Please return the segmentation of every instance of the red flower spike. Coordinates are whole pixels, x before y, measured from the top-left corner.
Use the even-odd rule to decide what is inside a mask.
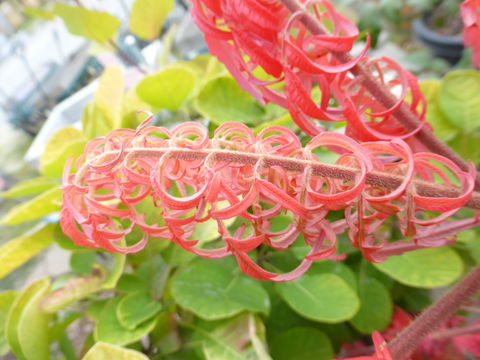
[[[275,281],[289,281],[303,274],[315,259],[336,258],[336,236],[350,226],[349,235],[352,243],[362,251],[369,260],[380,261],[391,255],[426,246],[440,246],[451,241],[455,231],[476,226],[480,221],[480,217],[450,221],[441,216],[426,221],[412,217],[425,209],[454,212],[472,198],[473,171],[465,174],[443,157],[420,153],[412,156],[407,145],[401,140],[360,144],[340,133],[322,132],[304,147],[291,130],[278,126],[267,127],[256,136],[243,124],[230,122],[221,125],[210,140],[205,127],[188,121],[170,130],[143,123],[137,130],[116,130],[103,138],[95,139],[86,145],[85,152],[76,162],[77,174],[70,174],[72,160],[67,162],[63,178],[63,199],[60,222],[63,230],[77,245],[124,253],[139,252],[146,244],[149,237],[162,238],[175,242],[186,250],[201,256],[215,258],[234,255],[245,272],[259,279]],[[256,265],[248,254],[261,246],[284,250],[293,244],[301,233],[311,250],[295,270],[286,274],[271,273]],[[399,217],[415,233],[415,241],[385,242],[374,233],[389,214]],[[203,248],[193,236],[196,224],[214,220],[222,239],[217,248]],[[318,147],[325,147],[339,156],[334,164],[320,163],[314,151]],[[134,245],[124,246],[119,242],[135,228],[144,233],[142,240]],[[284,230],[275,232],[270,229],[277,215],[287,215],[292,219]],[[329,224],[325,217],[332,210],[345,209],[346,219]],[[457,177],[461,187],[455,187],[441,168],[432,164],[431,160],[440,163]],[[224,221],[236,217],[243,221],[233,235]],[[447,186],[431,183],[437,177],[442,178]],[[413,169],[423,182],[413,182]],[[156,211],[158,218],[151,219]]]
[[[472,60],[474,65],[478,68],[480,68],[480,0],[465,0],[460,6],[460,11],[464,25],[464,29],[463,34],[464,42],[467,47],[471,47],[473,52]]]
[[[385,58],[372,60],[364,57],[369,47],[369,37],[362,51],[350,60],[343,63],[336,59],[336,54],[350,52],[359,33],[356,26],[338,13],[328,0],[299,0],[304,6],[302,11],[291,14],[282,2],[265,0],[222,0],[212,1],[194,0],[191,13],[197,24],[202,30],[211,53],[218,57],[226,66],[244,90],[248,91],[261,102],[273,102],[289,110],[293,119],[308,135],[315,136],[324,129],[311,119],[326,121],[347,121],[347,134],[361,141],[390,140],[395,138],[410,139],[425,126],[426,101],[420,91],[416,78],[391,59]],[[365,71],[369,72],[388,90],[392,89],[398,95],[395,102],[386,108],[375,100],[361,83],[363,78],[349,77],[347,72],[360,63]],[[402,104],[407,104],[420,121],[417,128],[408,130],[392,116]],[[315,18],[322,34],[313,34],[302,22],[306,14]],[[322,97],[317,101],[311,100],[311,91],[318,86]],[[340,107],[330,107],[332,102],[338,103]],[[467,18],[471,22],[472,16],[469,9]]]

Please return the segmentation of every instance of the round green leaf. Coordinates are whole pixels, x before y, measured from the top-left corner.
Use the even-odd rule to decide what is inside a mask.
[[[171,110],[174,111],[179,109],[189,97],[195,86],[197,80],[197,76],[196,72],[187,66],[177,64],[167,67],[156,74],[145,77],[137,86],[136,90],[139,97],[147,103],[158,108]]]
[[[134,329],[132,330],[123,327],[119,321],[117,315],[117,307],[122,299],[119,298],[115,298],[109,301],[101,313],[94,331],[94,340],[121,346],[130,344],[141,339],[145,335],[152,331],[155,326],[157,319],[153,318],[143,323]]]
[[[440,248],[431,248],[412,251],[399,256],[393,256],[383,263],[373,264],[379,270],[387,274],[399,282],[413,287],[426,288],[432,288],[444,286],[452,283],[462,274],[463,268],[463,264],[459,255],[453,249],[446,247]]]
[[[334,354],[332,346],[328,337],[322,332],[314,328],[308,327],[295,327],[278,335],[270,346],[273,359],[278,360],[289,360],[293,359],[312,360],[329,360],[333,358]]]
[[[323,261],[318,261],[313,264],[308,271],[308,275],[321,274],[333,274],[338,276],[344,280],[353,290],[357,290],[357,280],[355,275],[351,268],[342,262],[338,261],[322,260]]]
[[[234,79],[226,76],[222,76],[209,80],[200,92],[196,100],[196,105],[199,112],[204,116],[211,119],[214,123],[219,124],[230,121],[236,121],[246,123],[257,123],[260,118],[264,115],[264,111],[255,99],[247,92],[241,89]]]
[[[393,305],[388,291],[382,283],[375,279],[367,278],[360,282],[358,292],[361,304],[360,308],[356,315],[350,321],[353,326],[360,332],[367,334],[371,333],[376,330],[382,330],[389,325],[391,318]]]
[[[126,349],[118,346],[101,342],[98,342],[88,351],[82,359],[83,360],[148,360],[148,357],[141,353],[130,349]]]
[[[296,312],[305,317],[314,320],[322,322],[335,323],[351,319],[359,309],[359,300],[353,289],[339,276],[332,274],[311,274],[307,273],[300,278],[290,282],[274,284],[282,297]]]
[[[209,320],[226,318],[246,310],[267,313],[270,305],[268,294],[258,282],[240,272],[236,266],[230,266],[225,262],[200,259],[180,269],[172,279],[171,287],[172,295],[179,305],[190,310],[202,318]]]
[[[122,298],[117,307],[116,310],[117,317],[122,326],[128,329],[133,330],[142,323],[156,315],[162,308],[161,304],[155,301],[145,292],[135,292],[126,295]]]
[[[444,77],[440,93],[440,107],[450,122],[460,129],[468,132],[480,128],[480,72],[473,70],[452,71]]]

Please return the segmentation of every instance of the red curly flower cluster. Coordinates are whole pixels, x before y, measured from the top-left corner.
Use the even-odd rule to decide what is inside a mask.
[[[393,360],[393,358],[386,342],[382,336],[377,330],[372,333],[372,339],[374,344],[375,350],[375,354],[370,356],[364,356],[344,358],[344,360]],[[340,359],[333,359],[336,360],[342,360]]]
[[[447,360],[480,358],[480,338],[479,329],[480,321],[475,321],[468,326],[466,317],[455,315],[433,333],[424,338],[413,353],[406,360],[421,360],[425,359],[434,360]],[[389,342],[393,340],[399,333],[414,321],[415,317],[399,307],[395,307],[395,311],[390,324],[381,334],[373,335],[376,352],[376,357],[363,356],[359,357],[349,357],[353,354],[368,354],[371,350],[369,344],[361,340],[351,344],[343,344],[341,353],[349,360],[372,359],[378,359],[382,351],[388,351],[386,344],[382,341],[382,337]],[[384,344],[383,348],[379,348],[382,343]]]
[[[464,42],[467,47],[471,47],[473,52],[473,64],[478,68],[480,68],[480,0],[466,0],[460,5],[460,9],[462,18],[464,25],[463,35],[464,37]]]
[[[172,130],[148,125],[148,121],[136,129],[118,129],[103,137],[90,141],[76,164],[76,174],[70,174],[70,164],[66,167],[63,182],[62,229],[78,245],[126,253],[139,251],[146,245],[148,237],[170,239],[185,249],[201,256],[215,258],[234,255],[244,272],[261,280],[285,281],[298,277],[308,269],[313,260],[335,256],[337,235],[347,228],[351,243],[373,261],[380,261],[389,255],[426,246],[440,246],[450,241],[457,231],[476,225],[477,219],[445,221],[472,198],[475,171],[465,173],[449,160],[438,155],[427,153],[413,153],[403,140],[358,143],[341,133],[321,132],[304,147],[293,132],[280,126],[267,127],[255,136],[249,128],[240,123],[225,123],[217,128],[211,139],[205,126],[192,122],[183,123]],[[302,237],[311,250],[295,271],[281,275],[264,270],[247,254],[263,245],[275,249],[286,249]],[[206,244],[193,237],[196,224],[213,220],[223,241],[221,246]],[[380,228],[390,215],[397,216],[403,235],[412,237],[413,241],[388,242],[389,234]],[[122,246],[119,241],[134,230],[142,230],[143,238],[134,245]],[[332,210],[345,210],[345,219],[332,222],[327,219]],[[322,149],[336,155],[337,159],[331,163],[322,162]],[[281,231],[272,225],[278,215],[288,216]],[[229,219],[237,219],[233,231]],[[159,214],[155,220],[150,219],[150,214]]]
[[[314,136],[322,130],[314,119],[329,121],[347,121],[346,134],[360,141],[390,140],[394,138],[408,139],[422,129],[425,122],[426,101],[419,90],[416,78],[390,58],[371,59],[364,56],[369,46],[369,38],[363,49],[354,58],[349,55],[359,34],[357,27],[337,12],[327,0],[302,0],[303,10],[293,14],[280,1],[274,0],[193,0],[192,15],[197,24],[204,33],[210,52],[223,62],[242,87],[262,102],[272,102],[288,109],[297,124],[308,134]],[[417,117],[418,125],[409,131],[392,116],[402,104],[406,104]],[[391,91],[396,95],[389,105],[377,101],[364,82],[373,81],[383,87],[382,91]],[[314,34],[303,23],[307,15],[316,20],[315,25],[318,31]],[[362,73],[357,73],[357,65],[361,65]]]

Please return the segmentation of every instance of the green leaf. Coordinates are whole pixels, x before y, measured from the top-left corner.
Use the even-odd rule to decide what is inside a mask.
[[[176,244],[172,242],[162,253],[163,258],[166,263],[172,266],[185,265],[198,257],[194,254],[187,251]]]
[[[8,314],[6,324],[6,335],[8,343],[13,353],[20,359],[33,360],[50,360],[49,339],[49,326],[50,315],[40,310],[40,304],[43,298],[50,288],[50,282],[48,278],[43,278],[33,283],[21,292],[15,300]]]
[[[181,349],[182,341],[179,334],[179,330],[176,322],[172,322],[172,318],[173,314],[165,311],[166,312],[162,312],[157,316],[158,320],[155,328],[149,335],[153,347],[157,348],[160,356],[162,356],[176,352]]]
[[[149,287],[146,281],[139,276],[135,274],[124,273],[122,275],[117,283],[116,290],[124,292],[136,292],[140,291],[144,292],[148,292]]]
[[[6,191],[0,194],[1,197],[6,198],[11,198],[29,196],[38,194],[59,185],[55,179],[47,177],[39,177],[23,181],[17,184]]]
[[[364,278],[359,285],[358,293],[360,298],[361,305],[359,310],[355,316],[350,321],[353,326],[361,333],[369,334],[376,330],[380,331],[384,329],[389,325],[391,319],[393,303],[388,290],[384,287],[382,283],[372,278]]]
[[[245,310],[267,313],[270,305],[268,295],[259,282],[241,273],[236,266],[230,262],[199,259],[179,270],[172,279],[171,286],[172,295],[179,305],[191,311],[203,319],[212,320],[230,317]]]
[[[480,158],[480,148],[478,145],[480,142],[480,134],[476,131],[469,132],[463,131],[448,142],[448,145],[463,158],[473,160],[475,164]]]
[[[86,250],[82,251],[76,251],[71,253],[70,262],[70,266],[73,271],[80,275],[83,275],[91,272],[96,261],[96,252],[91,250]]]
[[[163,295],[168,281],[171,268],[171,266],[167,264],[159,254],[156,254],[146,261],[143,262],[137,270],[136,273],[143,281],[146,285],[148,289],[150,296],[156,299],[160,299]]]
[[[126,349],[121,347],[106,343],[101,342],[97,342],[85,355],[81,360],[148,360],[147,356],[139,352],[130,349]]]
[[[223,76],[212,79],[208,81],[200,92],[196,100],[196,106],[199,112],[204,116],[208,118],[217,125],[230,121],[237,121],[250,124],[256,124],[264,114],[264,110],[256,100],[247,92],[241,89],[233,78],[227,76]]]
[[[473,70],[461,70],[448,73],[443,80],[439,98],[440,102],[440,107],[450,122],[458,128],[468,132],[476,130],[480,127],[480,72]]]
[[[50,245],[53,241],[54,237],[53,233],[55,225],[51,224],[40,229],[11,240],[0,247],[0,278],[4,277],[16,269]]]
[[[116,314],[119,321],[123,327],[132,330],[148,319],[150,319],[158,313],[162,308],[161,304],[155,301],[145,292],[135,292],[126,295],[122,298],[116,310]]]
[[[278,335],[271,345],[271,355],[276,360],[289,360],[293,359],[312,360],[329,360],[333,358],[334,352],[329,339],[324,333],[314,328],[308,327],[295,327]]]
[[[383,263],[373,264],[376,268],[390,276],[400,283],[414,287],[425,288],[434,288],[449,285],[459,278],[463,270],[463,264],[459,255],[453,249],[446,247],[432,248],[418,250],[406,253],[399,256],[393,256]]]
[[[61,195],[62,191],[56,186],[28,201],[15,206],[5,215],[0,220],[0,224],[13,225],[39,218],[49,214],[60,210]]]
[[[158,37],[162,28],[163,24],[169,13],[174,7],[174,0],[164,0],[160,1],[156,0],[135,0],[132,6],[129,28],[132,33],[145,40],[153,40]]]
[[[28,16],[35,17],[47,20],[53,20],[55,17],[55,13],[52,11],[39,8],[29,7],[27,7],[23,9],[24,14]]]
[[[111,130],[123,127],[122,126],[123,99],[124,95],[124,71],[122,66],[109,66],[104,71],[100,77],[98,87],[95,93],[95,104],[98,108],[105,116],[109,124]]]
[[[111,131],[111,126],[108,119],[104,113],[99,109],[95,102],[91,102],[85,106],[82,117],[82,130],[85,137],[89,139],[96,137],[105,135]]]
[[[137,85],[137,94],[142,100],[151,105],[161,109],[166,109],[174,111],[178,110],[187,100],[191,94],[197,80],[197,73],[189,67],[184,65],[177,64],[168,67],[153,75],[147,76]]]
[[[87,297],[103,289],[102,285],[106,275],[105,271],[98,267],[96,267],[90,274],[83,276],[79,276],[69,279],[63,287],[54,291],[46,296],[42,303],[42,310],[49,313],[54,313],[66,307],[71,304]]]
[[[156,323],[156,318],[153,318],[143,323],[139,326],[132,330],[124,328],[117,318],[117,307],[122,299],[119,298],[115,298],[109,301],[101,313],[94,331],[94,340],[121,346],[130,344],[141,339],[145,335],[152,331]]]
[[[64,166],[67,160],[71,157],[77,157],[82,154],[86,143],[82,132],[74,127],[69,126],[61,129],[50,138],[43,153],[40,158],[40,172],[44,175],[54,177],[62,177]]]
[[[9,351],[9,347],[6,341],[5,330],[5,325],[8,313],[17,295],[17,291],[7,291],[0,293],[0,357],[4,355]]]
[[[53,10],[54,13],[61,17],[70,33],[95,41],[102,43],[106,42],[114,36],[121,23],[115,16],[105,12],[87,9],[83,7],[75,6],[56,2]]]
[[[246,360],[250,359],[265,360],[272,360],[266,351],[266,347],[264,341],[264,327],[260,320],[251,314],[244,314],[233,319],[221,322],[219,324],[208,322],[200,322],[195,328],[195,335],[194,340],[198,337],[201,341],[201,349],[206,360],[222,360],[226,359],[233,360]]]
[[[338,276],[344,280],[353,290],[357,290],[357,280],[355,275],[351,268],[343,263],[339,261],[321,260],[316,262],[312,265],[308,271],[308,275],[325,274],[333,274]]]
[[[359,309],[359,300],[353,289],[339,276],[332,274],[311,274],[307,273],[300,278],[290,282],[275,284],[276,289],[282,297],[289,305],[294,310],[301,315],[309,319],[329,323],[335,323],[351,319]]]
[[[419,82],[420,89],[426,98],[427,104],[427,108],[426,119],[433,127],[436,134],[445,141],[448,141],[454,138],[459,132],[449,121],[443,113],[440,107],[439,100],[439,96],[442,83],[440,80],[427,79],[429,80],[423,80]]]
[[[126,261],[126,254],[115,253],[113,256],[114,259],[112,267],[108,275],[103,284],[103,289],[113,289],[122,275],[125,267]],[[125,246],[123,242],[119,242],[119,245]]]

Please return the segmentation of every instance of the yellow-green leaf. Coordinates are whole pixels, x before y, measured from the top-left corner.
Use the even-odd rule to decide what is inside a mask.
[[[43,278],[33,283],[23,291],[15,300],[8,314],[6,324],[6,335],[8,343],[12,351],[19,359],[32,360],[50,360],[49,337],[49,324],[50,316],[40,310],[40,303],[50,287],[50,280],[47,278]]]
[[[5,216],[0,219],[0,224],[13,225],[42,217],[60,209],[61,197],[62,191],[56,186],[28,201],[13,207]]]
[[[17,291],[7,291],[0,293],[0,357],[4,356],[9,350],[9,347],[6,340],[5,331],[5,325],[8,313],[17,295]]]
[[[176,64],[168,67],[153,75],[145,77],[137,86],[137,93],[140,98],[147,103],[158,108],[172,110],[178,110],[190,96],[197,80],[197,74],[190,66]]]
[[[122,128],[122,108],[124,89],[124,71],[122,67],[118,66],[109,66],[104,71],[100,78],[98,87],[95,93],[95,104],[105,116],[109,124],[111,129]]]
[[[126,349],[119,346],[101,342],[97,342],[87,353],[81,360],[148,360],[148,357],[141,353],[130,349]]]
[[[199,93],[196,99],[196,106],[199,112],[204,116],[208,118],[217,125],[230,121],[237,121],[252,124],[258,124],[265,113],[264,108],[247,92],[241,89],[235,80],[228,76],[221,76],[208,81]]]
[[[61,17],[70,33],[84,37],[90,40],[97,41],[102,43],[107,41],[112,38],[119,27],[121,23],[116,17],[106,12],[92,10],[82,7],[70,5],[63,3],[57,2],[53,8],[54,13]]]
[[[413,251],[397,256],[393,256],[383,263],[373,264],[376,268],[392,277],[399,282],[409,286],[423,288],[434,288],[448,285],[455,281],[463,273],[463,262],[459,255],[453,250],[447,247],[430,248]]]
[[[82,128],[84,136],[88,139],[100,136],[106,135],[111,129],[109,122],[107,118],[103,112],[99,109],[95,102],[92,101],[85,106],[82,116]]]
[[[61,129],[50,138],[40,159],[40,172],[44,175],[54,177],[61,177],[62,175],[65,163],[71,156],[76,157],[82,154],[86,141],[81,131],[73,127],[69,126]]]
[[[158,37],[162,28],[163,24],[169,13],[174,8],[174,0],[135,0],[132,9],[130,17],[130,31],[144,40],[153,40]]]
[[[46,10],[39,8],[30,7],[26,7],[25,9],[24,7],[24,14],[28,16],[40,18],[47,20],[52,20],[56,17],[54,12],[50,10]]]
[[[442,110],[450,122],[458,128],[468,132],[472,132],[480,128],[480,71],[470,70],[461,70],[448,73],[443,80],[439,95],[439,103]]]
[[[0,194],[1,197],[6,198],[11,198],[28,196],[38,194],[47,190],[55,186],[59,185],[55,179],[48,177],[39,177],[27,180],[26,180],[19,183],[14,186],[6,191]]]
[[[0,247],[0,278],[4,277],[50,245],[54,239],[54,224],[50,224],[30,234],[24,235],[9,241]]]

